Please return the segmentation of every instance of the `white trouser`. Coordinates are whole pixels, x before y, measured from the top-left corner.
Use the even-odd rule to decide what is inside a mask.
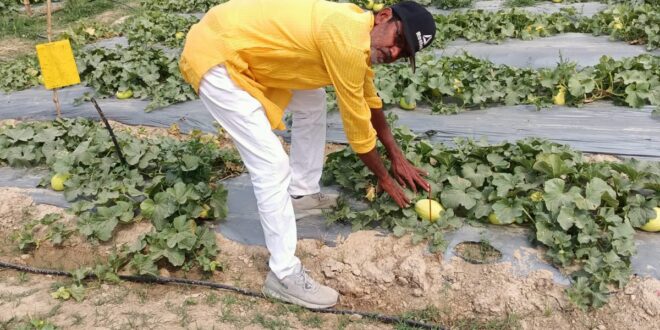
[[[217,66],[206,73],[200,85],[199,96],[206,108],[232,138],[250,175],[253,185],[266,244],[270,254],[269,267],[280,280],[295,271],[301,262],[295,255],[297,236],[296,222],[290,195],[305,195],[320,192],[319,184],[323,165],[326,128],[326,102],[324,89],[294,91],[292,99],[287,110],[293,115],[291,154],[290,160],[278,138],[273,132],[260,102],[238,86],[231,80],[223,66]]]

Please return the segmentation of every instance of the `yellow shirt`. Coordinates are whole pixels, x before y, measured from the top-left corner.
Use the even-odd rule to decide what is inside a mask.
[[[370,108],[379,109],[383,106],[373,83],[374,74],[370,66],[370,32],[373,26],[373,14],[349,3],[337,3],[320,0],[232,0],[213,8],[196,24],[189,31],[179,65],[184,78],[197,90],[206,71],[222,63],[234,82],[253,96],[263,105],[272,129],[284,129],[283,114],[294,90],[314,89],[330,85],[334,85],[346,136],[353,150],[358,153],[366,153],[376,146],[376,133],[370,122],[371,116]]]

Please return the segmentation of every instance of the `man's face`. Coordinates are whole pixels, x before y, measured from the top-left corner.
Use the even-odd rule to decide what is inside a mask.
[[[406,44],[403,32],[402,22],[396,19],[392,16],[392,12],[390,8],[386,8],[376,14],[373,28],[371,32],[371,64],[391,63],[400,58],[408,56]]]

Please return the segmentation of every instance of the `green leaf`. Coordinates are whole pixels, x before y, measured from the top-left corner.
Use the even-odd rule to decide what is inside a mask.
[[[65,132],[53,127],[51,127],[43,130],[39,132],[34,135],[34,142],[39,142],[44,143],[48,142],[53,141],[57,138],[65,134]]]
[[[492,208],[496,215],[498,220],[503,224],[510,224],[516,222],[516,220],[522,217],[523,213],[523,208],[521,200],[506,201],[508,200],[500,200],[493,204]]]
[[[516,183],[513,179],[513,175],[508,173],[494,173],[493,176],[492,184],[497,187],[497,197],[506,197],[510,190],[515,189]]]
[[[139,275],[145,275],[158,276],[158,270],[153,261],[149,256],[141,254],[134,254],[131,260],[128,265]]]
[[[182,252],[177,249],[166,249],[163,254],[167,259],[173,266],[182,266],[185,260],[185,256]]]
[[[654,210],[647,208],[634,206],[630,206],[626,214],[626,218],[628,219],[630,223],[633,227],[638,228],[645,225],[649,220],[654,219],[656,215]]]
[[[571,167],[561,158],[561,155],[553,153],[542,153],[536,156],[536,161],[533,166],[533,169],[543,173],[553,178],[558,178],[563,175],[571,173],[572,171]]]
[[[227,192],[223,186],[218,186],[212,194],[208,204],[212,207],[214,214],[214,218],[219,219],[224,219],[226,216],[228,211],[227,206]]]
[[[616,202],[617,194],[606,182],[599,178],[593,178],[586,186],[586,197],[590,204],[588,208],[590,210],[595,210],[601,203],[601,198],[611,202]]]
[[[75,284],[73,284],[69,289],[70,294],[75,300],[79,302],[85,299],[85,289],[83,285]]]
[[[614,239],[627,238],[628,238],[632,237],[634,233],[634,229],[633,228],[629,223],[625,222],[615,226],[610,226],[608,231],[612,232],[613,236]]]
[[[459,190],[463,190],[463,191],[472,185],[470,181],[462,178],[458,176],[449,176],[448,180],[452,187]]]
[[[595,89],[596,83],[592,75],[591,68],[584,70],[587,72],[579,72],[573,75],[569,78],[568,85],[568,90],[571,95],[579,97],[585,94],[590,93]]]
[[[493,154],[488,154],[487,158],[490,163],[496,168],[502,168],[500,169],[508,168],[509,166],[509,162],[505,160],[503,156],[498,154],[492,153]]]
[[[182,169],[184,171],[193,171],[197,169],[199,165],[200,159],[199,157],[192,155],[187,155],[187,154],[182,157],[183,164]]]
[[[58,288],[56,292],[52,292],[51,295],[52,298],[57,299],[67,300],[70,299],[71,295],[70,291],[64,286],[62,286]]]
[[[560,207],[566,205],[570,205],[574,199],[573,196],[564,193],[565,185],[565,181],[561,179],[552,179],[544,182],[544,196],[543,196],[546,207],[552,212],[558,212]]]
[[[27,128],[17,128],[8,130],[4,132],[4,136],[5,135],[10,138],[13,142],[23,141],[24,142],[30,141],[35,136],[35,132],[33,128],[29,127],[25,127]]]
[[[447,208],[456,208],[462,205],[467,209],[471,209],[472,207],[476,205],[476,200],[464,191],[452,188],[445,190],[441,193],[441,200],[443,205]]]
[[[398,225],[393,228],[393,234],[397,237],[401,237],[407,233],[407,229],[401,226],[398,226]]]
[[[147,199],[142,202],[141,201],[140,207],[141,213],[144,217],[148,218],[152,218],[154,214],[155,209],[155,205],[154,201],[150,199]]]
[[[481,164],[477,165],[476,163],[468,163],[463,166],[462,170],[462,174],[464,178],[470,181],[473,187],[478,188],[482,186],[486,178],[492,175],[492,171],[488,166]]]
[[[53,223],[62,218],[62,215],[57,213],[49,213],[41,218],[40,223],[45,225],[49,225]]]
[[[563,230],[566,231],[572,227],[575,223],[576,222],[575,215],[575,210],[574,208],[566,207],[561,207],[557,220]]]
[[[548,246],[554,246],[553,230],[547,222],[543,221],[538,221],[535,223],[536,231],[536,239],[541,242]]]
[[[94,224],[94,234],[98,239],[102,241],[106,241],[110,239],[114,230],[118,223],[117,218],[113,218],[99,221]]]
[[[177,210],[177,206],[172,198],[170,194],[162,192],[156,194],[154,198],[153,210],[153,214],[151,215],[151,219],[155,226],[157,230],[162,230],[164,224],[164,220],[171,215]]]

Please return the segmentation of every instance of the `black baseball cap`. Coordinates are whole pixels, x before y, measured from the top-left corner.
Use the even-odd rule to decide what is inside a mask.
[[[404,37],[407,43],[409,58],[412,70],[415,71],[415,53],[420,50],[432,44],[436,31],[436,26],[435,21],[431,13],[425,8],[419,4],[413,1],[402,1],[390,7],[395,15],[402,23]]]

